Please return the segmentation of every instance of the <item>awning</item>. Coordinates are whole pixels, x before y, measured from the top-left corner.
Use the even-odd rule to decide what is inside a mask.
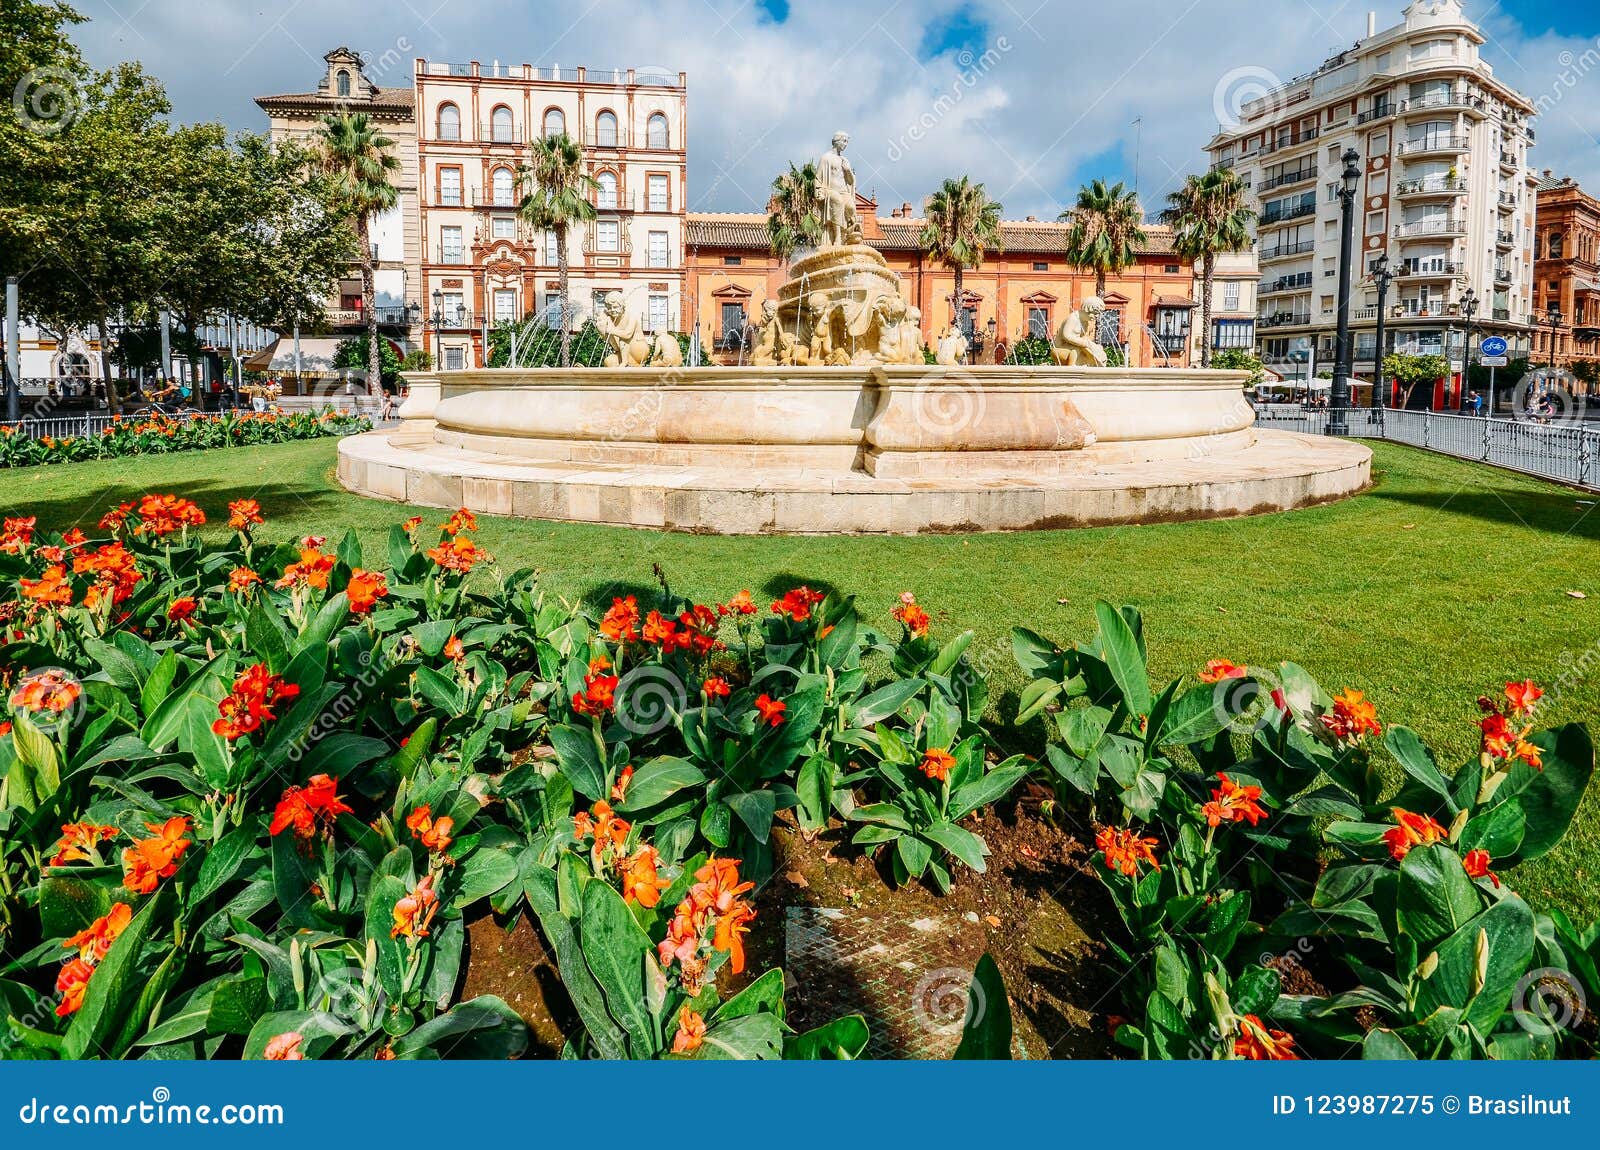
[[[302,337],[299,341],[301,374],[330,374],[336,371],[332,362],[342,339],[320,337]],[[291,337],[279,337],[267,348],[243,362],[248,370],[292,373],[295,369],[295,340]]]

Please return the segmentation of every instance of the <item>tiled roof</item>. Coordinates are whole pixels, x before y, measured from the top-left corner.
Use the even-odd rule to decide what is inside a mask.
[[[686,241],[690,247],[765,248],[768,242],[767,216],[755,213],[688,213]],[[1040,221],[1004,221],[1001,226],[1002,243],[1005,253],[1060,255],[1066,251],[1067,223]],[[878,218],[875,222],[882,233],[881,238],[868,238],[868,243],[882,250],[911,251],[918,249],[917,237],[923,224],[919,218]],[[1147,241],[1138,248],[1141,255],[1172,255],[1172,236],[1169,228],[1159,225],[1146,225]]]
[[[339,110],[357,112],[368,110],[411,113],[415,107],[413,90],[409,88],[377,88],[371,100],[331,97],[319,92],[290,93],[255,97],[255,102],[265,109],[272,105],[290,105],[322,111]]]

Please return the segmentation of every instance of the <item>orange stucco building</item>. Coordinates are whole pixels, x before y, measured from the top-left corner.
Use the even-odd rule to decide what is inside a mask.
[[[963,274],[965,323],[973,338],[975,362],[993,362],[1029,333],[1047,336],[1094,291],[1094,276],[1069,264],[1065,256],[1067,224],[1029,219],[1002,224],[1002,249]],[[686,220],[686,326],[698,325],[703,342],[724,363],[739,358],[738,335],[768,297],[775,300],[788,272],[770,250],[765,213],[690,213]],[[1194,273],[1190,262],[1172,253],[1170,230],[1147,224],[1147,239],[1134,266],[1107,279],[1105,301],[1133,366],[1186,366],[1191,361]],[[880,218],[875,202],[858,195],[858,210],[865,241],[879,250],[900,278],[907,304],[920,308],[925,339],[931,344],[954,318],[952,271],[927,261],[916,240],[923,223],[906,203]]]

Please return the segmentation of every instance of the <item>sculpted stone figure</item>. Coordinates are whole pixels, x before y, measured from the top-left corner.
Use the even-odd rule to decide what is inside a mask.
[[[920,365],[925,362],[924,343],[921,328],[921,310],[914,306],[908,306],[900,330],[900,363]]]
[[[943,365],[958,365],[964,362],[969,349],[969,344],[959,325],[952,323],[940,337],[937,345],[936,362]]]
[[[756,366],[793,365],[796,361],[796,338],[794,333],[782,331],[775,300],[768,299],[762,303],[755,342],[750,362]]]
[[[606,340],[610,351],[603,361],[605,367],[637,367],[653,361],[653,366],[672,367],[682,366],[681,348],[676,338],[669,333],[660,333],[653,337],[645,331],[642,317],[626,313],[624,295],[614,290],[605,297],[603,310],[594,317],[595,325]]]
[[[809,343],[802,360],[797,354],[797,360],[813,366],[840,366],[850,363],[850,353],[847,347],[836,344],[834,329],[835,307],[823,292],[811,292],[805,299],[806,320],[810,329]]]
[[[849,142],[849,135],[842,131],[833,134],[831,150],[817,161],[815,186],[823,239],[823,248],[862,243],[862,233],[855,205],[856,185],[853,169],[843,154]]]
[[[879,362],[892,364],[906,362],[903,358],[904,348],[902,329],[907,313],[905,301],[899,295],[891,296],[886,295],[878,298],[873,305],[873,325],[875,329],[874,358]]]
[[[1103,301],[1094,295],[1085,299],[1079,310],[1069,313],[1060,326],[1052,342],[1052,357],[1059,366],[1107,366],[1106,354],[1098,339],[1099,318],[1104,311]]]

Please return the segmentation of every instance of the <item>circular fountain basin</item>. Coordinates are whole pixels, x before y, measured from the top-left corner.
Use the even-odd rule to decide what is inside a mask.
[[[946,367],[861,365],[837,367],[712,367],[669,369],[504,369],[412,374],[401,426],[347,439],[340,444],[339,478],[351,490],[382,498],[511,515],[723,533],[999,530],[1212,517],[1292,508],[1342,497],[1369,483],[1369,452],[1357,443],[1256,430],[1238,372],[1006,366]]]

